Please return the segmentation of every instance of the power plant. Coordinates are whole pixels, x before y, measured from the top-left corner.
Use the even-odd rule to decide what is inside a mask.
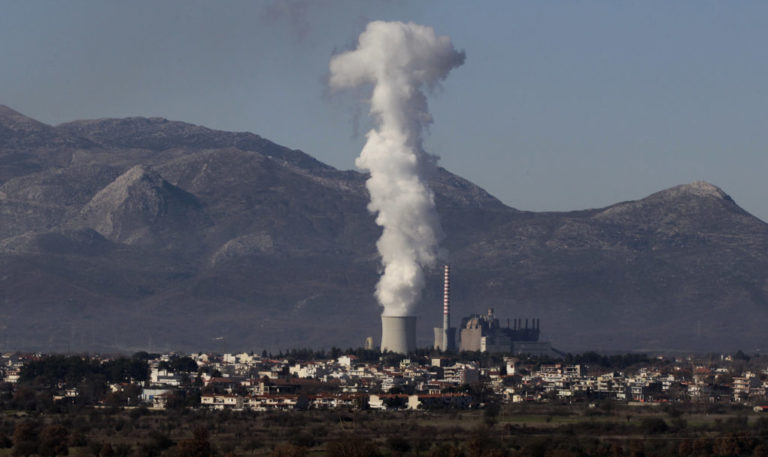
[[[536,318],[531,320],[519,318],[506,320],[506,328],[501,325],[492,308],[485,315],[474,314],[462,319],[459,336],[456,328],[450,327],[450,266],[445,264],[444,269],[443,296],[443,326],[434,328],[434,349],[444,351],[469,351],[492,352],[511,352],[519,354],[553,355],[553,350],[549,342],[540,342],[540,320]],[[457,335],[460,343],[458,349],[456,342]]]
[[[455,351],[455,341],[456,329],[450,327],[450,265],[445,265],[444,268],[443,306],[443,326],[434,328],[434,348],[443,351]]]
[[[539,342],[540,332],[540,319],[531,319],[529,324],[529,319],[507,319],[506,327],[502,327],[492,308],[490,308],[486,315],[474,314],[463,319],[460,335],[460,351],[500,352],[512,352],[518,354],[524,353],[541,355],[552,354],[552,348],[550,342]]]
[[[407,354],[416,350],[416,316],[392,316],[382,315],[382,330],[381,351],[388,351],[403,354]]]
[[[444,351],[511,352],[517,354],[551,355],[554,353],[550,343],[539,341],[540,333],[540,320],[536,318],[532,319],[506,319],[506,326],[502,326],[491,307],[486,314],[473,314],[462,319],[459,336],[456,328],[451,327],[450,316],[451,270],[449,265],[444,265],[443,273],[443,318],[442,327],[434,327],[434,349]],[[416,350],[416,316],[399,316],[382,314],[382,328],[381,351],[386,351],[403,354],[407,354]],[[367,340],[367,346],[372,347],[373,341]],[[460,343],[457,348],[457,335]]]

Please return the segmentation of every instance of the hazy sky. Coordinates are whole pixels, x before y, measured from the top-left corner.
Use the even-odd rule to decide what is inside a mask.
[[[338,168],[350,169],[364,141],[367,108],[354,94],[332,94],[326,87],[330,56],[351,48],[367,22],[373,19],[411,21],[431,26],[467,53],[466,64],[455,70],[430,100],[434,121],[426,146],[448,169],[475,182],[512,207],[529,210],[570,210],[604,206],[621,200],[638,199],[663,188],[702,179],[720,186],[747,210],[768,221],[768,179],[764,179],[768,161],[768,1],[666,1],[427,1],[292,0],[278,1],[39,1],[7,0],[0,15],[0,103],[50,124],[83,118],[140,116],[158,116],[234,131],[252,131],[285,146],[300,149]]]

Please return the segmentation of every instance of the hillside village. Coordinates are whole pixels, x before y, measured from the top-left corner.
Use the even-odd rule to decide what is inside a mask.
[[[494,403],[537,403],[584,404],[592,407],[606,401],[638,405],[663,405],[672,403],[739,404],[761,411],[768,402],[768,361],[758,357],[750,359],[740,352],[735,355],[724,355],[704,360],[691,357],[669,358],[659,357],[619,369],[584,363],[570,364],[563,361],[543,361],[519,357],[479,358],[475,360],[446,355],[403,357],[344,354],[324,359],[302,360],[293,356],[279,357],[249,353],[219,355],[199,353],[191,354],[135,355],[130,361],[102,356],[86,357],[47,356],[42,354],[4,354],[1,359],[5,393],[11,392],[15,401],[22,385],[35,387],[50,403],[84,403],[83,389],[93,388],[88,379],[64,373],[62,366],[80,359],[122,373],[106,384],[102,395],[90,391],[86,397],[97,406],[167,408],[201,408],[262,411],[347,408],[380,410],[411,409],[481,408]],[[56,360],[55,370],[44,364]]]

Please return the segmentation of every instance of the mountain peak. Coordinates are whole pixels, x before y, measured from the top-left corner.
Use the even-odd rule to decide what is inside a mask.
[[[720,199],[731,200],[731,199],[723,190],[716,186],[703,180],[695,181],[694,182],[673,187],[662,191],[657,194],[672,197],[688,196],[705,197],[711,197]]]
[[[24,115],[4,105],[0,105],[0,126],[4,127],[13,131],[33,131],[37,130],[50,129],[51,127],[38,121]]]
[[[92,228],[108,239],[129,244],[135,243],[144,244],[151,243],[162,238],[161,232],[182,233],[203,222],[205,218],[199,214],[199,204],[194,196],[167,182],[160,174],[142,165],[136,165],[124,173],[96,194],[81,212],[87,227]]]
[[[663,219],[668,220],[672,215],[710,219],[721,211],[734,212],[748,214],[735,203],[733,199],[720,188],[710,183],[703,181],[696,181],[691,183],[675,186],[658,192],[639,200],[623,202],[607,207],[596,215],[597,219],[626,218],[632,215],[646,221]]]
[[[120,177],[116,181],[121,181],[128,184],[141,180],[145,180],[154,185],[160,185],[163,179],[155,172],[144,165],[136,165],[128,170]]]
[[[26,171],[41,169],[35,166],[29,166],[40,159],[30,157],[40,152],[37,148],[54,149],[60,148],[53,153],[59,157],[52,162],[60,166],[70,161],[72,155],[66,148],[86,149],[95,146],[92,142],[76,135],[58,131],[53,127],[24,115],[4,105],[0,105],[0,142],[6,148],[23,152],[10,161],[4,164],[5,170],[0,169],[0,181],[7,179],[7,174],[13,175],[18,173],[18,167]]]

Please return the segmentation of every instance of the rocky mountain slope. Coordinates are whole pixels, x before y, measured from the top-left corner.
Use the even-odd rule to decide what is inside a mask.
[[[372,295],[379,266],[374,244],[380,233],[367,209],[363,174],[337,170],[302,152],[285,148],[254,134],[224,132],[158,118],[99,119],[49,126],[0,106],[0,349],[79,350],[254,350],[315,346],[358,346],[367,335],[379,335],[379,312]],[[509,208],[472,183],[441,169],[431,182],[446,235],[444,246],[454,271],[454,319],[492,307],[503,317],[540,317],[544,336],[562,350],[754,350],[768,346],[763,324],[768,318],[768,225],[745,212],[720,189],[703,181],[667,189],[638,201],[620,203],[607,208],[560,213],[532,213]],[[435,268],[419,309],[420,345],[431,345],[431,327],[440,323],[440,273]]]

